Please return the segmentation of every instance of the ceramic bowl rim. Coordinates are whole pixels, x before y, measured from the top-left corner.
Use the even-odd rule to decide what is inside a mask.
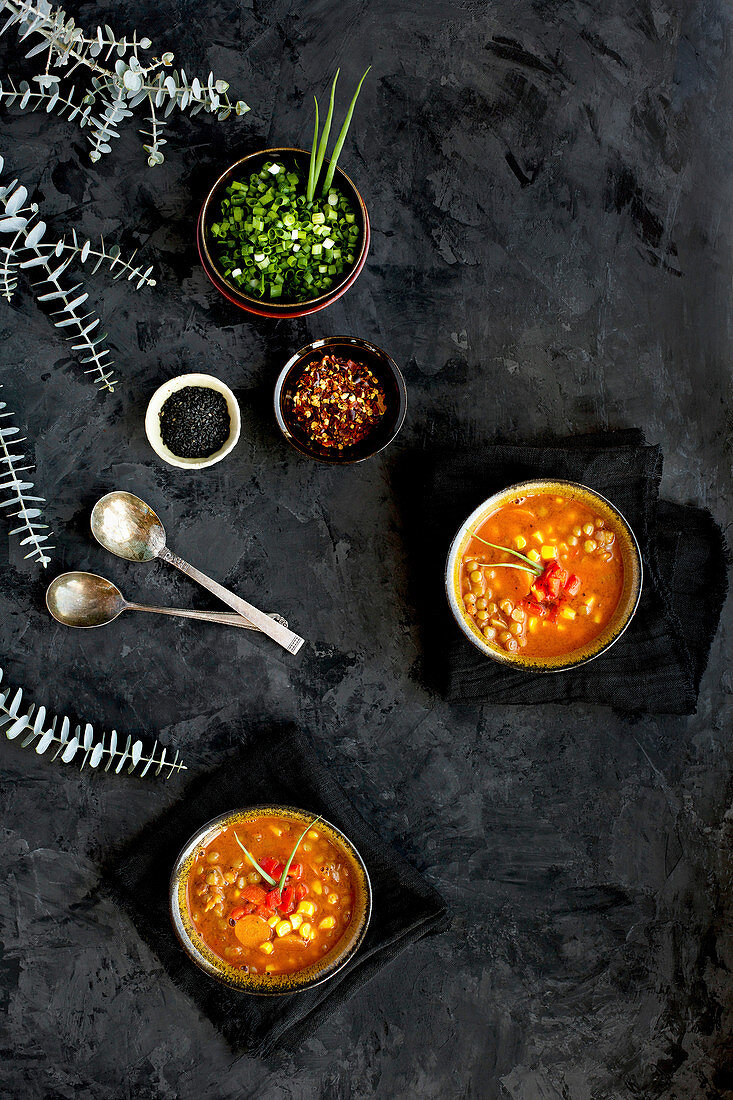
[[[337,466],[355,465],[374,457],[391,444],[402,429],[407,414],[407,388],[402,372],[390,355],[378,346],[360,337],[334,335],[316,339],[293,354],[281,370],[276,381],[273,398],[275,417],[281,432],[287,441],[301,454],[324,465]],[[368,351],[386,367],[396,384],[399,397],[395,420],[391,433],[378,447],[358,457],[340,457],[331,459],[301,443],[293,434],[282,410],[282,398],[283,390],[290,374],[304,359],[315,351],[338,344],[346,344]]]
[[[157,456],[169,465],[180,469],[195,470],[207,468],[223,460],[234,448],[239,440],[241,429],[241,415],[239,405],[233,392],[229,386],[215,376],[199,372],[193,372],[173,377],[160,385],[155,391],[148,402],[145,418],[145,430],[148,441]],[[200,386],[215,390],[225,397],[230,418],[230,434],[223,446],[211,455],[204,458],[181,458],[172,453],[162,440],[159,423],[159,414],[164,403],[173,393],[187,386]]]
[[[254,996],[282,996],[295,994],[323,984],[350,962],[363,943],[370,925],[373,905],[373,895],[370,877],[362,856],[352,841],[336,826],[321,815],[318,823],[331,831],[343,847],[350,864],[361,878],[365,901],[363,918],[352,939],[341,952],[335,951],[333,961],[304,981],[299,981],[299,974],[307,975],[314,965],[292,974],[249,977],[241,974],[233,967],[229,968],[220,960],[215,964],[209,960],[187,933],[178,902],[179,886],[186,872],[186,865],[204,837],[216,827],[232,823],[240,815],[260,814],[264,815],[293,814],[300,821],[317,816],[312,812],[298,807],[277,803],[259,803],[236,808],[217,815],[203,825],[188,839],[174,861],[169,882],[169,913],[174,932],[187,957],[206,975],[243,994]],[[278,983],[280,988],[268,988],[268,983]],[[213,952],[209,952],[213,960],[217,958]],[[254,988],[246,988],[250,983]]]
[[[525,480],[505,487],[492,494],[476,507],[460,526],[451,542],[446,561],[444,580],[446,595],[453,616],[464,635],[480,652],[498,663],[516,670],[530,673],[547,674],[572,670],[588,663],[607,651],[624,633],[635,615],[642,593],[644,573],[642,556],[635,533],[621,511],[600,492],[582,483],[560,478],[545,477]],[[498,505],[503,498],[532,491],[540,492],[554,486],[580,490],[599,500],[611,512],[626,536],[630,554],[637,572],[636,578],[632,577],[629,602],[618,625],[609,633],[607,629],[597,637],[602,643],[594,649],[592,642],[576,652],[582,654],[579,658],[561,663],[546,664],[500,651],[481,639],[471,630],[461,609],[455,592],[454,573],[458,551],[467,533],[496,500]]]
[[[369,249],[371,236],[369,215],[363,197],[351,178],[341,167],[336,167],[335,177],[343,179],[356,198],[356,211],[361,227],[361,242],[358,256],[339,283],[315,298],[291,302],[279,302],[251,297],[228,281],[211,255],[205,227],[210,205],[214,202],[219,189],[236,169],[247,162],[260,158],[285,155],[310,157],[309,151],[292,146],[283,146],[258,150],[248,154],[229,165],[219,176],[207,194],[200,211],[197,223],[197,245],[204,270],[212,283],[230,302],[251,313],[272,318],[293,318],[319,311],[339,298],[349,289],[363,269]]]

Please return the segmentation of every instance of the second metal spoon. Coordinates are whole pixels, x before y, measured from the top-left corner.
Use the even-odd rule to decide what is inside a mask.
[[[114,620],[125,610],[144,611],[178,617],[195,619],[252,630],[258,629],[240,615],[233,613],[188,609],[179,609],[148,606],[126,601],[119,589],[110,581],[96,574],[80,571],[65,573],[55,578],[48,587],[46,594],[46,604],[51,615],[60,623],[77,628],[91,628],[106,625]],[[288,626],[280,616],[271,615],[270,617]]]
[[[103,496],[94,506],[91,516],[91,533],[105,549],[129,561],[148,562],[157,558],[171,564],[201,585],[223,602],[249,620],[263,633],[267,635],[292,654],[296,654],[305,640],[170,551],[166,544],[166,534],[160,519],[150,506],[133,494],[123,491],[116,491]]]

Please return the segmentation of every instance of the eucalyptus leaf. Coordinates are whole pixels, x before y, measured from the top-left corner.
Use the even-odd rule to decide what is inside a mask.
[[[24,205],[28,196],[28,190],[23,186],[19,186],[5,203],[5,212],[9,215],[15,215]]]
[[[9,477],[8,481],[3,482],[2,497],[0,497],[0,508],[15,508],[12,514],[21,520],[21,525],[13,530],[21,536],[21,544],[29,549],[25,555],[26,559],[33,558],[45,568],[50,562],[49,552],[53,547],[47,525],[38,522],[41,515],[41,510],[30,505],[44,499],[29,495],[28,490],[33,488],[33,483],[26,479],[22,481],[18,475],[22,467],[23,473],[33,467],[25,464],[25,455],[17,453],[18,442],[12,438],[20,432],[15,425],[0,430],[0,471],[4,478]],[[5,497],[6,487],[10,486],[9,496]]]
[[[106,771],[113,764],[116,754],[116,735],[113,731],[108,743],[104,734],[98,739],[92,723],[76,726],[72,737],[70,720],[64,716],[59,729],[58,715],[47,725],[47,712],[44,706],[36,708],[35,704],[23,704],[23,689],[17,689],[9,703],[10,689],[6,686],[0,694],[0,724],[9,740],[16,740],[21,747],[32,747],[38,756],[48,753],[51,760],[61,759],[66,765],[73,762],[83,769],[87,763],[95,770],[107,759]],[[170,778],[174,773],[187,770],[176,751],[174,758],[169,757],[167,748],[155,741],[149,751],[144,750],[142,742],[137,740],[127,773],[143,776],[148,772]],[[115,771],[119,774],[128,754],[126,749]],[[4,674],[0,667],[0,684]]]
[[[25,228],[27,222],[26,218],[15,216],[17,217],[6,217],[0,219],[0,232],[16,232]]]

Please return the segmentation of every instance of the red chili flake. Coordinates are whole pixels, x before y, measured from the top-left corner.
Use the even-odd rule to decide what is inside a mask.
[[[367,365],[333,355],[327,355],[321,360],[308,364],[301,375],[290,398],[294,420],[312,441],[325,449],[335,448],[342,450],[363,440],[378,422],[386,410],[386,397],[382,386]]]

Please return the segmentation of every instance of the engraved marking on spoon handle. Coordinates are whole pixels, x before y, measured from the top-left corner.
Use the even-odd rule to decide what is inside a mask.
[[[266,615],[247,601],[236,595],[170,551],[167,546],[158,552],[159,558],[173,565],[248,620],[260,630],[292,654],[296,654],[305,640],[277,621]]]

